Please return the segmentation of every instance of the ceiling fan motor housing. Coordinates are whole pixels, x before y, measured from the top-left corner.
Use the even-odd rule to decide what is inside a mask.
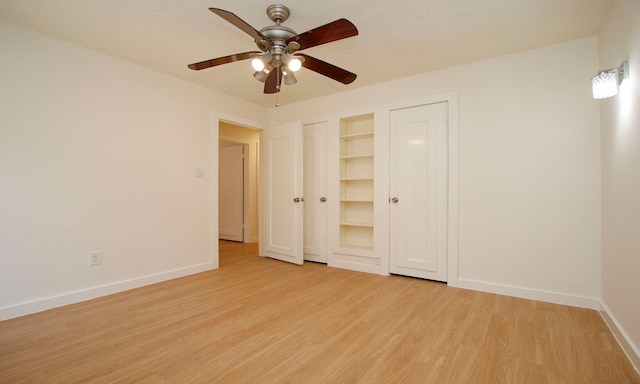
[[[260,32],[275,45],[279,45],[285,48],[287,40],[297,35],[295,31],[287,27],[280,25],[273,25],[261,29]],[[267,44],[267,46],[271,46],[269,43],[262,40],[257,40],[256,43],[260,49],[262,48],[261,44]]]

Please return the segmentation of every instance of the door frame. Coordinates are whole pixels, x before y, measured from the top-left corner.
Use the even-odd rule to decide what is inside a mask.
[[[259,131],[264,130],[264,124],[248,119],[242,117],[215,112],[212,111],[210,119],[210,140],[209,144],[210,148],[209,167],[209,203],[210,207],[209,214],[209,220],[210,226],[209,230],[211,263],[214,269],[219,269],[219,242],[218,233],[219,229],[218,216],[218,174],[219,152],[218,148],[219,144],[219,124],[221,121]],[[260,198],[258,198],[258,213],[260,209]],[[257,146],[261,147],[261,140]]]

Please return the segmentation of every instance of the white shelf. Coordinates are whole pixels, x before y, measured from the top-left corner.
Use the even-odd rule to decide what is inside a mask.
[[[339,224],[342,226],[355,227],[369,228],[373,228],[373,224],[369,223],[359,223],[347,222],[343,222]]]
[[[345,134],[340,136],[341,139],[346,140],[351,140],[362,139],[373,138],[373,132],[361,132],[363,133],[359,133]]]
[[[371,177],[352,177],[348,178],[341,178],[340,181],[371,181],[375,180]]]
[[[359,155],[351,155],[341,156],[340,158],[343,160],[362,159],[364,159],[373,158],[373,154],[361,154]]]
[[[340,126],[340,235],[339,247],[353,250],[345,253],[347,254],[354,251],[373,250],[373,215],[374,211],[373,192],[374,180],[373,175],[374,153],[374,143],[373,114],[369,114],[341,119]]]

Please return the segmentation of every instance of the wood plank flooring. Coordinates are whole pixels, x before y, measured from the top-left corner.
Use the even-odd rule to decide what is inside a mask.
[[[7,321],[0,322],[0,383],[446,383],[640,383],[638,376],[596,311],[451,288],[444,284],[397,276],[388,277],[337,269],[314,263],[298,266],[257,256],[257,245],[221,242],[221,269],[186,277]]]

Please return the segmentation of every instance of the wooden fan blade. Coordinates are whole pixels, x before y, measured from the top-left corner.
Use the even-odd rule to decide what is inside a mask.
[[[278,93],[280,90],[282,80],[282,76],[283,76],[281,67],[276,67],[270,72],[265,81],[264,92],[266,94]]]
[[[264,35],[240,18],[234,14],[225,10],[220,9],[216,8],[209,8],[210,11],[216,14],[246,33],[257,41],[263,40],[270,43],[270,40],[265,37]]]
[[[318,59],[311,56],[300,53],[295,54],[305,58],[301,66],[328,77],[344,84],[350,84],[356,79],[357,75],[344,69]]]
[[[300,46],[299,50],[301,50],[338,40],[358,35],[358,31],[354,24],[343,18],[308,31],[288,39],[286,42],[288,44],[293,41],[299,42]]]
[[[200,70],[224,64],[238,61],[248,59],[254,54],[258,54],[262,52],[254,51],[249,52],[245,52],[213,59],[203,61],[197,63],[189,64],[188,67],[193,70]]]

